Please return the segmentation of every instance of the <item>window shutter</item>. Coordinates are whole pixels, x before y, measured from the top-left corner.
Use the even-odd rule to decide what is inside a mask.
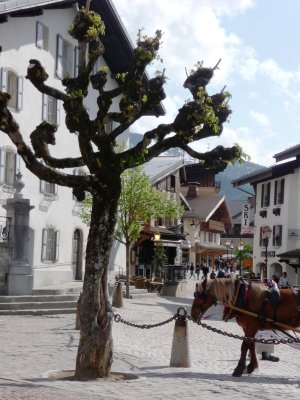
[[[54,184],[54,194],[57,195],[58,193],[58,185],[56,184]]]
[[[17,111],[21,111],[23,107],[23,78],[22,76],[18,76],[17,81]]]
[[[8,73],[6,68],[1,68],[1,72],[0,76],[1,82],[1,91],[6,92],[7,92],[7,85]]]
[[[58,229],[55,233],[55,261],[56,263],[59,259],[59,250],[60,242],[59,244],[60,238],[60,232]]]
[[[14,167],[15,175],[20,171],[20,167],[21,159],[20,155],[17,152],[15,155],[15,163]]]
[[[43,31],[44,29],[43,24],[41,24],[38,20],[36,23],[36,45],[37,47],[42,49],[43,47]]]
[[[40,180],[40,191],[41,193],[45,193],[46,191],[46,181],[42,180]]]
[[[42,120],[47,121],[48,119],[48,96],[45,94],[43,94],[42,97]]]
[[[47,247],[48,235],[48,231],[47,229],[43,229],[42,232],[42,245],[41,260],[42,262],[46,260],[47,256]]]
[[[5,172],[6,156],[6,152],[4,148],[0,148],[0,183],[5,183]]]
[[[58,77],[62,79],[63,77],[63,40],[62,36],[58,34],[57,37],[57,44],[56,63],[56,73]]]
[[[75,46],[74,51],[74,77],[76,78],[78,76],[79,68],[79,47],[77,46]]]
[[[56,113],[56,125],[58,126],[60,123],[60,102],[61,101],[57,100],[56,105],[57,108]]]

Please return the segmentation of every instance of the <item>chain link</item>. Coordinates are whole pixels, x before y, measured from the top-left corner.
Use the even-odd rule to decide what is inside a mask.
[[[171,322],[174,320],[176,320],[178,318],[178,314],[176,313],[175,315],[168,319],[164,321],[154,324],[138,324],[126,321],[125,320],[121,318],[120,314],[118,314],[114,315],[114,318],[115,322],[120,322],[126,325],[137,328],[144,329],[149,329],[161,326]]]
[[[164,321],[158,323],[152,324],[138,324],[127,321],[122,318],[119,314],[115,314],[114,317],[115,322],[120,322],[128,326],[129,326],[141,329],[149,329],[158,327],[169,323],[175,320],[183,321],[187,319],[202,327],[215,333],[220,334],[224,336],[244,341],[248,341],[258,343],[279,345],[277,344],[287,344],[300,343],[300,338],[276,339],[261,339],[255,338],[229,333],[220,329],[215,328],[205,323],[202,323],[200,319],[196,320],[192,318],[192,316],[186,314],[182,315],[179,311],[181,309],[178,309],[178,312],[168,319]]]

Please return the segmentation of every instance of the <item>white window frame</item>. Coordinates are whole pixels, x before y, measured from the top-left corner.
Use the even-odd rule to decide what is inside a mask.
[[[43,94],[42,97],[42,119],[47,122],[53,124],[57,126],[60,124],[60,101],[53,97],[45,94]],[[56,104],[56,113],[54,113],[52,109],[51,111],[51,107],[52,103],[54,108]]]
[[[36,24],[36,47],[40,48],[41,49],[48,50],[49,44],[49,28],[45,25],[39,21],[37,21]]]
[[[62,37],[59,33],[57,36],[57,40],[56,63],[56,75],[61,79],[68,77],[72,78],[74,75],[74,69],[76,64],[75,57],[77,57],[73,49],[73,45]]]
[[[41,261],[43,262],[50,263],[54,263],[58,262],[59,258],[60,235],[60,231],[59,230],[55,230],[52,226],[48,228],[44,228],[42,231],[42,238]]]
[[[21,111],[23,108],[23,90],[24,80],[23,76],[18,76],[15,71],[4,67],[0,69],[0,91],[10,94],[11,98],[8,104],[9,108],[15,111]],[[14,92],[12,92],[11,87],[11,81],[14,77],[15,81],[15,85]]]
[[[16,173],[20,170],[20,156],[13,150],[9,148],[1,147],[0,150],[0,184],[8,185],[9,186],[13,186],[15,178]]]

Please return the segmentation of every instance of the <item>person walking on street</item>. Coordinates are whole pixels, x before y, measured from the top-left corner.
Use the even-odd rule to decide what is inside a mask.
[[[290,286],[287,276],[287,272],[283,272],[279,280],[278,285],[281,288],[288,288]]]
[[[194,269],[194,265],[195,264],[191,263],[190,268],[190,278],[192,278],[192,275],[195,279]]]
[[[196,266],[195,272],[198,280],[199,280],[200,270],[200,266],[198,263]]]

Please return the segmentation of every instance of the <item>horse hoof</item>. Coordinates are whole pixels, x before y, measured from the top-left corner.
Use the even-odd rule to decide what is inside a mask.
[[[235,371],[232,373],[233,378],[234,377],[241,377],[242,376],[242,372],[240,371],[233,370]]]

